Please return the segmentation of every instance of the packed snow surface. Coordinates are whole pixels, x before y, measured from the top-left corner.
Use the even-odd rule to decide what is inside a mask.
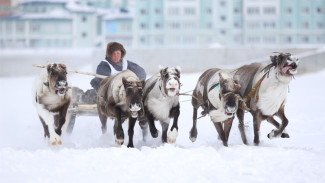
[[[0,78],[1,87],[0,92],[0,182],[21,182],[28,183],[61,182],[76,183],[89,182],[174,182],[180,183],[197,182],[239,182],[243,183],[262,182],[283,182],[287,183],[308,182],[325,182],[325,116],[324,107],[325,99],[324,95],[325,71],[317,73],[297,76],[290,84],[286,109],[289,124],[287,128],[290,138],[288,139],[277,138],[270,140],[267,135],[274,127],[264,120],[262,124],[260,134],[261,142],[259,146],[253,145],[253,135],[252,118],[249,112],[245,114],[246,131],[250,145],[243,145],[238,128],[238,122],[236,118],[230,134],[229,147],[224,147],[218,137],[217,132],[208,116],[198,120],[198,136],[196,142],[192,143],[189,139],[189,134],[192,124],[192,108],[189,96],[180,97],[181,111],[179,122],[179,133],[175,144],[161,144],[161,133],[158,138],[154,139],[149,135],[146,142],[142,141],[141,128],[136,124],[134,139],[135,148],[127,148],[127,121],[123,125],[125,136],[125,142],[121,147],[115,146],[111,120],[108,121],[108,134],[102,135],[99,117],[81,116],[76,119],[75,127],[71,135],[63,134],[62,138],[63,146],[54,147],[48,146],[43,137],[43,128],[38,118],[35,108],[32,103],[31,87],[35,77]],[[181,79],[182,84],[181,92],[187,92],[194,88],[200,73],[182,74]],[[89,82],[92,77],[78,74],[68,74],[73,84],[85,90],[90,88]],[[156,126],[161,132],[160,124],[156,121]]]

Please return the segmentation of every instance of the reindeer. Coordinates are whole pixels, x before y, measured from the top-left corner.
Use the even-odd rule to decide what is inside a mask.
[[[129,70],[125,70],[116,75],[108,77],[101,81],[98,91],[97,100],[97,108],[99,117],[102,125],[101,129],[103,134],[106,133],[107,129],[106,122],[107,124],[107,117],[110,117],[111,119],[115,119],[114,130],[115,141],[117,145],[122,145],[124,141],[124,134],[122,124],[128,117],[129,123],[128,132],[129,138],[129,142],[127,147],[134,147],[133,143],[134,127],[137,119],[139,115],[143,115],[142,95],[142,89],[144,85],[144,80],[139,80],[135,73]],[[148,126],[139,124],[144,132]]]
[[[206,71],[200,76],[192,95],[193,117],[193,124],[192,128],[190,132],[190,139],[192,142],[196,141],[197,135],[197,112],[199,107],[203,108],[202,115],[204,116],[209,114],[210,118],[214,125],[224,146],[228,146],[229,135],[234,117],[234,115],[237,111],[239,102],[244,100],[238,94],[240,86],[237,80],[232,78],[232,76],[226,71],[218,68],[214,68]]]
[[[70,103],[71,97],[71,92],[70,88],[71,84],[69,82],[67,78],[67,72],[65,64],[58,64],[54,63],[52,64],[47,64],[46,67],[36,79],[34,85],[33,93],[34,97],[34,103],[36,107],[38,115],[43,126],[44,130],[44,136],[51,145],[62,145],[61,138],[60,138],[62,131],[61,129],[65,122],[68,107]]]
[[[158,130],[156,129],[154,121],[159,120],[162,127],[162,143],[170,142],[168,143],[174,143],[178,135],[178,119],[180,112],[179,98],[178,94],[180,89],[180,67],[164,67],[166,68],[160,66],[159,73],[157,73],[147,80],[144,89],[144,95],[143,99],[146,118],[142,118],[143,123],[148,122],[149,124],[150,132],[153,138],[158,138]],[[170,118],[173,118],[173,123],[169,133],[167,134]]]
[[[239,68],[234,70],[234,76],[240,78],[239,82],[241,86],[240,91],[241,96],[245,96],[246,105],[251,109],[250,112],[253,116],[254,138],[254,142],[257,146],[260,141],[259,136],[260,124],[265,119],[276,127],[277,129],[268,134],[269,139],[281,135],[282,138],[289,138],[289,136],[285,130],[285,129],[288,124],[288,120],[285,115],[284,109],[287,96],[287,88],[293,77],[297,72],[299,62],[298,58],[294,57],[289,53],[280,53],[271,57],[271,63],[253,63],[249,65],[245,65]],[[240,107],[237,111],[237,116],[239,120],[239,127],[243,141],[248,142],[244,130],[244,112]],[[281,126],[272,116],[278,116],[282,121]]]

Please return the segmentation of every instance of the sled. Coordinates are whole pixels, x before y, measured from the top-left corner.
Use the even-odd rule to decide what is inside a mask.
[[[72,99],[69,107],[67,113],[66,121],[62,129],[64,131],[66,131],[66,133],[71,134],[73,130],[75,123],[77,117],[84,116],[98,116],[97,106],[96,101],[97,93],[93,90],[88,90],[85,92],[79,88],[77,87],[72,87]]]

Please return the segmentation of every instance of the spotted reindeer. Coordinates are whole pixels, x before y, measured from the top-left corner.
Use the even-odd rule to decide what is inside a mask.
[[[285,129],[288,124],[288,120],[284,111],[288,86],[294,76],[297,72],[299,61],[300,60],[289,53],[280,53],[270,57],[271,63],[254,63],[246,65],[234,70],[234,76],[240,78],[239,82],[241,86],[240,91],[241,96],[245,97],[246,104],[251,109],[250,112],[253,116],[254,138],[254,142],[257,146],[260,142],[259,135],[260,125],[263,120],[266,120],[272,124],[277,128],[268,134],[269,138],[280,136],[287,139],[289,136]],[[247,142],[247,141],[244,129],[244,114],[243,110],[239,109],[237,111],[237,116],[239,120],[239,127],[243,140]],[[278,116],[282,122],[281,124],[274,119],[274,116]]]
[[[232,125],[234,119],[234,115],[238,108],[239,101],[243,101],[239,94],[238,94],[240,86],[237,80],[234,80],[231,75],[226,71],[218,68],[214,68],[206,71],[200,76],[192,95],[193,117],[193,124],[192,128],[190,132],[190,139],[192,142],[196,141],[197,135],[197,112],[199,107],[203,108],[202,115],[204,116],[208,114],[215,127],[224,146],[228,146],[229,135]]]
[[[98,113],[102,126],[102,134],[106,133],[107,129],[106,123],[108,117],[115,120],[114,131],[115,141],[117,145],[122,145],[124,141],[124,134],[122,124],[127,118],[129,122],[128,132],[129,140],[127,147],[134,147],[133,143],[134,127],[139,114],[143,115],[142,95],[142,91],[144,84],[144,80],[139,80],[135,73],[129,70],[125,70],[116,75],[108,77],[101,81],[98,91],[97,100],[97,105]],[[141,128],[145,131],[147,126],[140,124]]]
[[[159,72],[147,80],[144,89],[144,99],[143,97],[146,119],[142,119],[148,121],[150,132],[153,138],[158,138],[158,131],[155,125],[155,120],[159,120],[162,127],[162,143],[170,142],[168,143],[174,143],[178,135],[178,118],[180,114],[179,96],[178,95],[180,88],[180,67],[160,67]],[[173,118],[173,123],[171,127],[170,131],[167,136],[167,133],[170,121],[170,118]]]
[[[36,107],[39,118],[43,126],[44,130],[44,136],[48,141],[52,145],[62,145],[61,138],[60,138],[62,131],[62,126],[64,125],[68,107],[70,103],[71,97],[71,92],[70,88],[71,84],[69,82],[67,78],[67,72],[65,64],[58,64],[55,63],[51,64],[47,64],[47,66],[36,79],[34,85],[33,93],[34,97],[34,103]]]

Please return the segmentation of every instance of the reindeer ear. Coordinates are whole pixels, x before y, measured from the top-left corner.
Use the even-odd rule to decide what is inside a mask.
[[[143,79],[140,80],[141,86],[143,89],[145,85],[145,80]]]
[[[122,79],[122,82],[125,88],[129,87],[128,86],[128,82],[126,78],[124,76]]]
[[[221,73],[219,73],[219,79],[220,83],[225,79],[223,78]]]
[[[47,64],[46,69],[47,67],[47,72],[49,73],[51,69],[51,64]]]
[[[241,86],[239,83],[239,79],[238,75],[235,75],[233,78],[234,83],[234,87],[235,89],[239,89]]]
[[[159,65],[158,68],[159,72],[165,68],[166,67],[164,67],[161,65]]]
[[[160,72],[161,76],[165,76],[167,72],[168,67],[161,69]]]

